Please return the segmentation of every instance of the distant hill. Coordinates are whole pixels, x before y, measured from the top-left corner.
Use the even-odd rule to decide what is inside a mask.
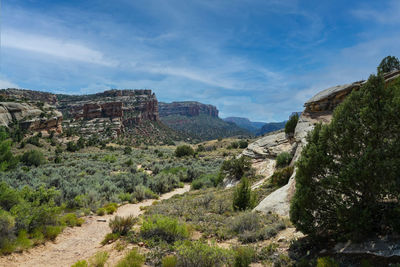
[[[229,122],[235,123],[238,126],[256,135],[266,123],[264,122],[253,122],[248,119],[249,118],[238,117],[228,117],[223,119],[224,121]]]
[[[279,130],[284,128],[286,121],[280,122],[272,122],[268,123],[262,122],[253,122],[246,118],[240,117],[229,117],[224,119],[224,121],[230,122],[234,123],[241,128],[245,129],[253,134],[258,136],[261,135],[271,132]]]
[[[282,121],[284,122],[275,122],[267,123],[263,126],[262,127],[256,134],[257,136],[266,134],[267,133],[268,133],[279,130],[284,128],[287,121]]]
[[[234,123],[225,121],[218,117],[218,111],[215,106],[203,104],[198,102],[188,101],[185,102],[159,103],[159,112],[161,121],[168,126],[175,130],[200,141],[235,136],[252,136],[251,132],[238,126]]]

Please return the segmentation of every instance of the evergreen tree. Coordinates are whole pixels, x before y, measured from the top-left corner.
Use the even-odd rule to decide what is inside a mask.
[[[233,199],[233,206],[234,210],[244,210],[253,208],[255,205],[255,195],[252,193],[250,184],[247,178],[243,177],[241,180],[241,182],[236,188]]]
[[[296,192],[291,203],[290,217],[295,226],[300,230],[315,237],[320,236],[343,237],[357,239],[372,233],[400,230],[400,210],[399,206],[400,186],[400,121],[398,117],[400,113],[400,79],[396,80],[385,88],[383,77],[372,75],[367,82],[360,90],[352,92],[334,112],[332,122],[328,125],[317,125],[313,131],[307,136],[308,143],[303,150],[301,157],[298,162],[298,170],[296,176]]]
[[[382,74],[390,72],[396,70],[400,70],[400,62],[397,57],[393,56],[386,56],[381,62],[377,69],[378,74]]]

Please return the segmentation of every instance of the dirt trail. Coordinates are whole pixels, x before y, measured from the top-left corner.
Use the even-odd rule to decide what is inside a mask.
[[[134,204],[127,204],[120,207],[115,215],[95,216],[85,217],[86,221],[81,227],[67,228],[57,238],[54,242],[48,242],[44,245],[36,247],[22,253],[16,253],[6,256],[0,257],[0,266],[8,267],[21,266],[37,267],[54,266],[60,267],[63,266],[70,266],[78,260],[89,258],[102,248],[100,243],[110,230],[108,223],[109,219],[117,215],[122,216],[134,215],[137,216],[141,214],[140,206],[150,206],[154,200],[147,200],[140,203]],[[190,190],[190,185],[186,185],[182,188],[179,188],[171,192],[162,195],[159,200],[168,199],[175,195],[184,193]],[[108,222],[98,222],[99,219],[105,220]]]

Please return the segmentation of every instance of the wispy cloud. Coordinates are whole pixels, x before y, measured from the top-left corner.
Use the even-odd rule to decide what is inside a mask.
[[[90,48],[76,41],[57,39],[52,37],[40,35],[31,34],[13,30],[11,29],[6,29],[2,34],[2,45],[6,47],[18,49],[36,53],[39,53],[68,60],[72,60],[107,66],[116,66],[117,62],[111,60],[105,59],[104,55],[100,52]]]
[[[383,2],[375,2],[379,5],[367,6],[364,3],[364,7],[359,8],[352,11],[353,14],[357,17],[366,20],[373,20],[379,23],[384,24],[398,24],[400,21],[400,1],[396,0],[392,0],[387,2],[389,3],[387,5],[383,5],[382,6]]]

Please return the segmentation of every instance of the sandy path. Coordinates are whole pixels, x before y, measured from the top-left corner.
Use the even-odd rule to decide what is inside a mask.
[[[86,217],[86,221],[81,227],[67,228],[57,238],[54,242],[48,242],[44,245],[36,247],[22,253],[16,253],[6,256],[0,257],[0,266],[8,267],[21,266],[27,266],[31,267],[38,266],[55,266],[59,267],[64,266],[70,266],[79,260],[89,258],[102,248],[100,243],[104,238],[106,234],[110,232],[108,221],[116,215],[123,216],[133,215],[137,216],[141,214],[140,206],[150,206],[154,200],[146,200],[136,204],[127,204],[120,207],[115,215],[95,216]],[[184,193],[190,190],[190,185],[185,185],[184,188],[179,188],[171,192],[162,195],[159,200],[167,199],[175,195]],[[104,219],[108,222],[99,222],[98,219]]]

